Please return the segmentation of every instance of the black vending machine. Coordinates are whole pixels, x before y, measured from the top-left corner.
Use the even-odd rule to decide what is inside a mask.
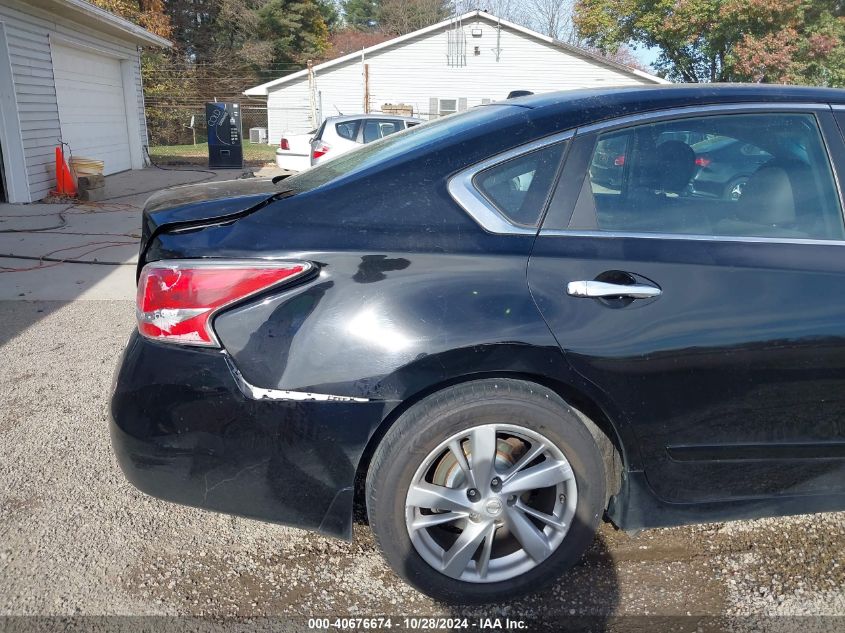
[[[231,102],[206,103],[206,119],[208,135],[209,168],[230,169],[243,169],[243,155],[241,139],[241,121],[239,104]]]

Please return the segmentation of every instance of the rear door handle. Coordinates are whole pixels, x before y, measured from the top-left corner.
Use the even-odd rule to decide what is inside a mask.
[[[662,290],[654,286],[639,284],[619,284],[596,281],[572,281],[567,284],[567,294],[574,297],[600,298],[619,297],[626,297],[636,299],[642,299],[656,297],[662,294]]]

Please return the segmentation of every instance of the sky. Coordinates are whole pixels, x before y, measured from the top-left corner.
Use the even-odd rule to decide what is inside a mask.
[[[633,51],[635,55],[640,62],[649,67],[650,67],[660,54],[660,48],[641,48]]]

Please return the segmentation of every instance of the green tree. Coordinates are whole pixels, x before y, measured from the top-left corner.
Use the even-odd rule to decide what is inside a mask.
[[[740,22],[742,33],[730,56],[731,69],[737,78],[750,81],[794,83],[845,87],[845,3],[840,0],[780,0],[775,15],[781,19],[772,27],[768,21],[770,13],[766,13],[759,0],[750,3],[752,12],[735,0],[727,3],[725,13]]]
[[[340,4],[339,0],[314,0],[319,9],[323,19],[330,33],[334,33],[338,29],[343,27],[343,22],[340,13]]]
[[[659,48],[660,55],[654,66],[661,75],[676,81],[696,82],[711,81],[738,81],[783,82],[838,86],[845,84],[845,1],[836,0],[577,0],[574,20],[579,33],[591,45],[605,52],[614,53],[625,44]]]
[[[378,26],[381,8],[381,4],[379,0],[343,0],[341,4],[345,22],[347,26],[361,30],[368,30],[373,29]]]
[[[302,62],[310,58],[318,57],[329,48],[329,30],[322,13],[320,4],[311,0],[269,0],[257,10],[258,23],[255,32],[256,38],[272,45],[273,63]]]

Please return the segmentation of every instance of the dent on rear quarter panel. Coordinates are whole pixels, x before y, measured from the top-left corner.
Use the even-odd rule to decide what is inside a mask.
[[[554,358],[560,359],[557,347],[528,293],[524,275],[525,254],[505,254],[489,256],[360,252],[339,254],[311,253],[308,258],[320,262],[321,273],[309,283],[219,315],[214,325],[221,341],[247,382],[266,388],[306,391],[391,400],[405,398],[428,385],[454,378],[456,370],[468,375],[482,370],[549,372]]]

